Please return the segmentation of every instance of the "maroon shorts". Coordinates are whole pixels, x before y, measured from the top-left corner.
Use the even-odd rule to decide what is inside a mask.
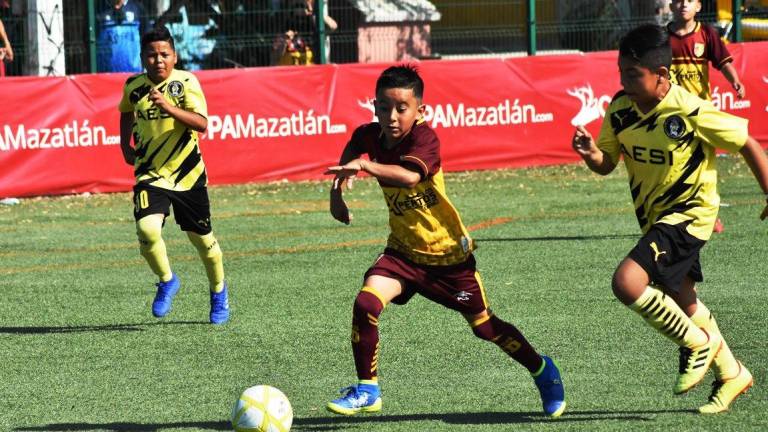
[[[403,292],[391,301],[396,304],[405,304],[417,293],[435,302],[464,314],[476,314],[485,310],[488,306],[483,286],[476,268],[476,261],[472,255],[463,263],[447,266],[437,266],[417,264],[392,249],[385,249],[365,275],[366,280],[369,276],[376,275],[400,280],[403,285]]]

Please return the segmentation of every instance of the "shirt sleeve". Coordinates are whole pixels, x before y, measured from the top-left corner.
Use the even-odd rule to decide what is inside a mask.
[[[620,156],[620,145],[611,123],[615,114],[612,104],[611,105],[603,121],[596,145],[603,153],[608,155],[614,164],[618,163]]]
[[[399,157],[403,164],[406,165],[417,167],[422,179],[435,174],[440,168],[440,143],[436,133],[425,125],[416,125],[413,138],[413,145],[404,154]]]
[[[122,97],[120,103],[119,101],[118,110],[122,113],[134,112],[134,105],[130,102],[129,93],[129,87],[127,83],[123,88]]]
[[[707,40],[707,58],[718,71],[727,63],[733,61],[732,56],[717,32],[713,27],[703,24],[702,25],[702,31],[706,32]]]
[[[182,107],[186,110],[199,114],[207,118],[208,116],[206,100],[199,82],[194,75],[190,74],[188,79],[184,84],[186,88],[185,91],[185,95]]]
[[[703,141],[717,148],[725,150],[732,153],[736,153],[743,147],[747,140],[748,136],[748,120],[716,109],[710,102],[704,101],[699,108],[698,114],[691,118],[695,121],[697,133]]]
[[[366,137],[369,132],[368,131],[370,124],[360,126],[354,131],[347,144],[347,148],[348,146],[356,155],[361,155],[369,153],[368,145],[367,147],[366,142]]]

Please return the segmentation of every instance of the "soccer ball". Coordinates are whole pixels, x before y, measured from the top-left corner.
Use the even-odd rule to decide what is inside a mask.
[[[288,399],[279,389],[266,385],[258,385],[246,389],[241,395],[234,406],[231,421],[235,432],[288,432],[292,424],[293,416],[292,408]]]

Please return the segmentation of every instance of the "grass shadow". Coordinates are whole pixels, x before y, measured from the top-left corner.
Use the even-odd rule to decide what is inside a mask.
[[[630,239],[637,239],[640,237],[640,233],[634,234],[616,234],[596,235],[574,236],[550,236],[528,237],[514,237],[492,238],[473,238],[474,241],[479,242],[514,242],[537,241],[574,241],[597,240]]]
[[[352,425],[425,421],[440,421],[447,424],[458,425],[556,423],[570,423],[612,420],[652,421],[655,414],[683,413],[698,414],[694,410],[678,409],[679,410],[613,411],[607,410],[567,411],[561,418],[553,419],[546,417],[540,412],[493,412],[459,413],[409,414],[399,415],[372,415],[356,417],[331,416],[321,417],[294,418],[292,430],[315,431],[313,432],[342,430]],[[228,421],[210,421],[206,422],[178,422],[161,424],[120,422],[98,424],[94,423],[63,423],[38,426],[20,427],[13,430],[19,432],[74,432],[97,431],[120,432],[161,432],[166,429],[180,429],[189,428],[218,431],[229,431],[233,428]]]
[[[495,412],[423,414],[389,415],[374,415],[362,417],[343,417],[335,416],[331,417],[303,418],[295,419],[293,429],[311,431],[323,431],[340,430],[354,424],[399,422],[422,421],[441,421],[447,424],[462,425],[474,425],[552,423],[574,423],[609,420],[652,421],[655,414],[684,413],[698,414],[693,410],[664,410],[634,411],[603,411],[594,410],[590,411],[567,411],[562,417],[555,419],[548,418],[540,412]]]
[[[62,432],[89,431],[130,432],[159,432],[165,429],[179,429],[190,428],[219,431],[232,431],[231,423],[227,421],[212,421],[204,422],[179,422],[159,424],[145,423],[118,422],[101,424],[95,423],[63,423],[29,427],[22,427],[14,429],[14,431],[39,431]]]
[[[208,321],[170,321],[166,322],[160,321],[154,322],[130,324],[82,325],[84,326],[32,326],[10,327],[0,327],[0,334],[30,335],[45,334],[79,333],[90,332],[107,332],[114,331],[127,332],[144,331],[145,327],[156,326],[179,325],[200,325],[202,324],[209,325]]]

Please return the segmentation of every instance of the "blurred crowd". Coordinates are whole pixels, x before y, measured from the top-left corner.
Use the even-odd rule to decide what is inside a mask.
[[[137,72],[141,70],[138,53],[140,36],[150,26],[166,25],[174,37],[178,54],[184,69],[194,70],[229,67],[298,64],[312,64],[317,54],[313,54],[315,31],[314,0],[102,0],[97,9],[97,51],[99,72]],[[326,31],[336,30],[336,23],[327,13],[326,7],[325,25]],[[248,23],[259,22],[258,29]]]

